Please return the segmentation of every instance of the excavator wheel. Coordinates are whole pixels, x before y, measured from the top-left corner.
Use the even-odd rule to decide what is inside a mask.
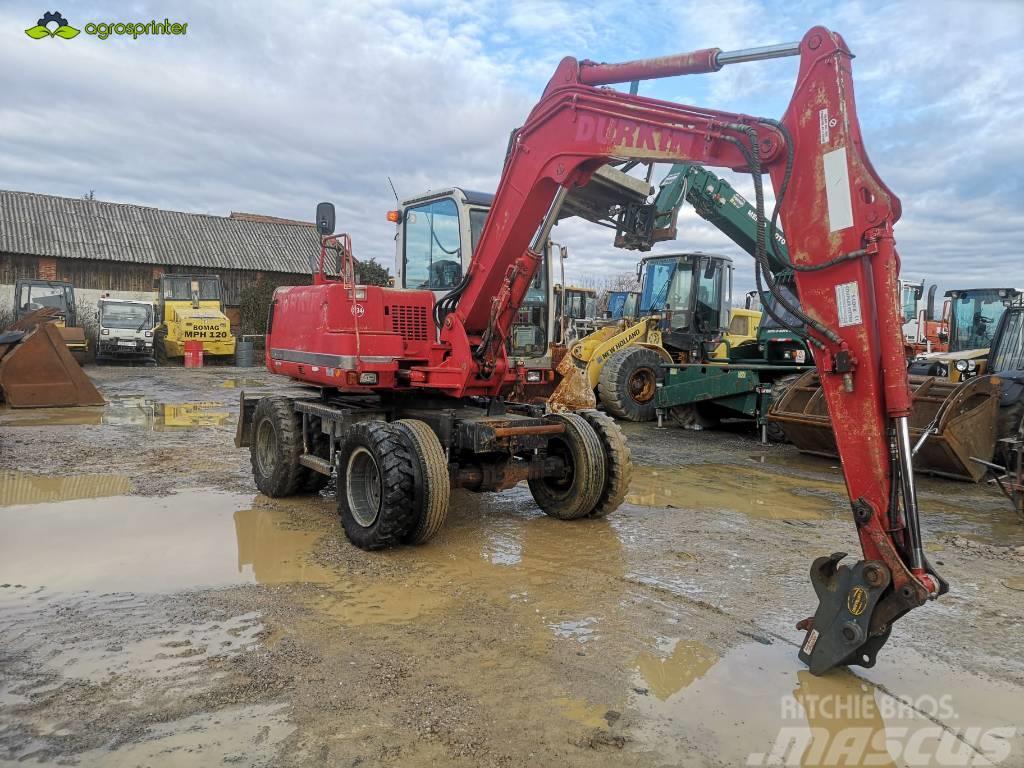
[[[269,397],[259,400],[253,416],[250,452],[253,476],[258,489],[267,496],[274,498],[291,496],[298,492],[307,478],[305,468],[298,463],[303,448],[302,440],[301,417],[294,411],[291,401],[285,397]]]
[[[613,512],[621,505],[630,487],[633,471],[630,451],[622,432],[612,419],[596,410],[586,410],[578,412],[594,430],[602,445],[605,461],[605,484],[597,505],[589,512],[589,517],[595,518],[604,517]]]
[[[636,422],[652,421],[655,416],[655,396],[657,384],[665,379],[661,366],[663,359],[657,352],[644,347],[634,346],[616,352],[605,363],[600,373],[598,386],[600,401],[606,411],[618,418]]]
[[[411,448],[408,432],[399,425],[380,422],[363,422],[353,426],[338,456],[337,479],[337,499],[342,525],[348,539],[356,546],[365,550],[375,550],[400,544],[408,539],[417,529],[420,508],[415,499],[417,460]]]
[[[699,403],[690,403],[683,405],[673,406],[668,411],[669,417],[680,427],[687,429],[710,429],[720,425],[720,420],[710,409]]]
[[[547,515],[564,520],[572,520],[588,516],[599,507],[602,496],[606,489],[606,468],[605,453],[599,435],[583,416],[573,413],[548,415],[548,421],[564,424],[564,432],[553,436],[548,442],[548,454],[562,459],[568,467],[568,475],[564,478],[541,478],[528,480],[531,492],[538,505]]]
[[[450,482],[446,455],[437,436],[427,423],[413,419],[401,419],[392,423],[404,435],[415,461],[415,496],[417,508],[417,523],[404,541],[410,544],[422,544],[434,536],[444,524],[448,514],[450,493]]]

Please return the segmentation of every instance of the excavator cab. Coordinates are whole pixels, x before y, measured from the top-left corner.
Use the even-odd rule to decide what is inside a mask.
[[[398,210],[390,213],[389,218],[399,225],[396,241],[396,286],[412,289],[430,289],[439,300],[460,284],[468,267],[493,200],[494,195],[455,188],[433,191],[402,201]]]
[[[400,202],[398,210],[389,213],[389,218],[399,226],[396,239],[395,286],[408,289],[430,289],[439,301],[462,282],[477,244],[494,195],[457,188],[449,188],[438,191],[431,191]],[[522,361],[526,369],[526,380],[529,385],[548,384],[553,380],[553,366],[550,348],[558,333],[558,311],[552,298],[555,289],[552,270],[554,247],[550,241],[544,249],[542,264],[535,275],[510,329],[508,351],[510,357]]]

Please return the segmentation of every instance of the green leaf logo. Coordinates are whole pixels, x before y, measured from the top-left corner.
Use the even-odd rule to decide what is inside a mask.
[[[51,35],[50,31],[44,26],[38,25],[24,31],[30,37],[37,40]]]
[[[64,39],[71,39],[80,34],[80,31],[68,25],[58,27],[54,34]]]

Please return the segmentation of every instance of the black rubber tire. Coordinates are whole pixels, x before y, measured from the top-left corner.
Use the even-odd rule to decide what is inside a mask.
[[[605,461],[605,483],[597,504],[590,512],[588,516],[594,518],[604,517],[615,511],[620,506],[629,490],[633,473],[633,465],[630,451],[625,438],[617,424],[608,416],[596,410],[585,410],[577,412],[594,430],[602,445]]]
[[[668,409],[668,416],[676,425],[682,428],[692,429],[698,427],[702,429],[711,429],[720,425],[720,419],[705,404],[697,403],[691,403],[683,405],[675,406]]]
[[[548,455],[561,456],[571,469],[569,480],[562,481],[552,478],[538,478],[527,481],[537,505],[548,515],[563,520],[571,520],[586,517],[597,507],[606,483],[606,477],[604,453],[600,439],[594,429],[583,416],[573,413],[561,414],[549,414],[547,420],[564,424],[565,432],[551,437],[548,443]]]
[[[600,373],[598,386],[599,400],[606,411],[615,417],[635,422],[652,421],[655,417],[655,385],[665,379],[661,366],[664,360],[657,352],[644,347],[634,346],[616,352],[605,363]],[[637,399],[636,387],[631,385],[639,376],[645,381],[642,398]]]
[[[1024,437],[1024,395],[1022,398],[1011,404],[1000,408],[997,417],[997,439],[995,455],[995,461],[1008,467],[1011,457],[1004,443],[998,441],[1004,438]]]
[[[799,373],[788,375],[776,380],[772,384],[772,403],[778,402],[785,394],[788,390],[803,374]],[[765,427],[766,437],[770,443],[784,444],[789,442],[784,430],[783,426],[779,423],[767,418]]]
[[[301,416],[295,412],[290,399],[283,397],[267,397],[258,402],[253,416],[250,439],[250,456],[253,475],[257,487],[266,497],[279,498],[294,495],[306,479],[306,469],[299,464],[298,459],[302,452]]]
[[[403,434],[413,455],[416,473],[415,482],[416,524],[406,538],[405,543],[422,544],[428,541],[443,527],[449,510],[451,486],[446,455],[436,434],[425,421],[411,419],[401,419],[392,423]]]
[[[415,475],[414,459],[404,431],[400,427],[383,422],[363,422],[353,426],[338,455],[337,474],[337,502],[343,528],[350,542],[363,550],[375,550],[400,544],[411,534],[417,523],[417,505],[414,497]]]

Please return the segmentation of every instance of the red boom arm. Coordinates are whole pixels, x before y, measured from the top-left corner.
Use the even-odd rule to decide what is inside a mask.
[[[811,332],[820,349],[816,356],[865,558],[853,567],[838,566],[838,558],[819,558],[811,572],[821,602],[801,652],[815,671],[841,663],[871,664],[896,618],[946,588],[925,561],[921,547],[906,420],[911,406],[897,303],[899,261],[891,229],[900,216],[900,202],[877,176],[864,150],[854,101],[850,51],[840,35],[816,26],[796,46],[771,48],[762,58],[800,52],[800,68],[792,100],[781,121],[685,106],[596,87],[600,84],[716,70],[745,56],[714,50],[612,66],[564,58],[525,124],[514,134],[497,193],[455,309],[445,320],[440,339],[449,352],[441,364],[413,369],[412,385],[445,390],[456,396],[500,394],[511,377],[504,351],[508,330],[538,266],[540,251],[565,190],[585,184],[596,169],[613,158],[670,163],[684,161],[748,171],[755,141],[762,169],[769,173],[777,196],[789,180],[780,207],[803,311],[815,322]]]

